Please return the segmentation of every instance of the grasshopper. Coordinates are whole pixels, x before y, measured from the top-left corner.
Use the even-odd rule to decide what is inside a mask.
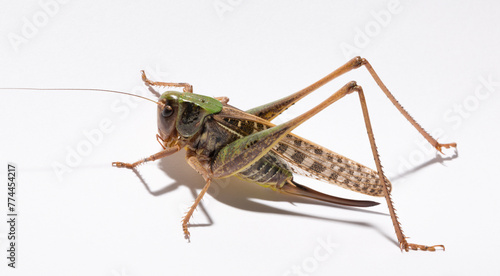
[[[193,88],[190,84],[150,81],[142,70],[142,80],[151,88],[160,88],[171,87],[182,88],[183,92],[167,91],[160,95],[158,101],[137,95],[113,90],[93,89],[49,89],[51,90],[89,90],[124,94],[141,98],[157,104],[157,119],[158,129],[157,140],[164,150],[133,163],[113,162],[113,167],[134,169],[141,164],[163,158],[185,149],[187,163],[204,178],[206,184],[182,220],[182,227],[186,240],[190,238],[188,223],[193,213],[210,186],[211,180],[235,176],[285,194],[304,197],[340,205],[366,207],[377,205],[378,202],[347,199],[325,194],[293,181],[293,174],[302,175],[336,185],[353,191],[372,196],[385,198],[401,250],[411,250],[434,251],[439,248],[444,249],[443,245],[427,246],[408,242],[396,215],[391,196],[391,183],[384,175],[376,146],[362,87],[351,81],[318,105],[293,119],[275,126],[271,121],[292,105],[330,81],[350,71],[364,66],[384,93],[400,112],[432,146],[442,153],[443,148],[456,148],[456,143],[441,144],[423,129],[398,102],[383,83],[368,61],[360,57],[355,57],[326,76],[309,86],[284,98],[244,111],[229,105],[227,96],[214,98],[193,93]],[[375,164],[376,171],[321,146],[293,134],[292,130],[335,102],[354,91],[358,94]],[[17,89],[44,90],[48,89],[16,88]]]

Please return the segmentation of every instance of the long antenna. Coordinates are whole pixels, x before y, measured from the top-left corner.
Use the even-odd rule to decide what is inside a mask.
[[[97,89],[89,88],[91,89],[83,88],[20,88],[17,87],[13,88],[0,88],[0,90],[20,90],[51,91],[88,91],[103,92],[120,94],[137,97],[143,99],[150,101],[158,105],[163,105],[161,103],[145,97],[138,95],[125,92],[113,90],[103,89]]]

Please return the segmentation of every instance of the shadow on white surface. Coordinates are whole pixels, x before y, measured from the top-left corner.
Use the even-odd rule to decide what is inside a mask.
[[[220,180],[226,183],[218,189],[209,189],[207,193],[213,198],[226,205],[239,209],[254,212],[268,213],[308,218],[348,224],[371,228],[397,246],[399,246],[397,240],[380,229],[373,224],[361,221],[346,220],[308,214],[286,210],[257,202],[254,200],[263,200],[271,202],[281,202],[286,201],[292,204],[299,203],[326,206],[335,208],[344,209],[356,212],[362,212],[377,215],[387,216],[389,214],[371,210],[353,207],[349,207],[327,203],[306,198],[289,196],[264,189],[255,184],[241,180],[235,177],[231,177],[226,179],[213,181],[216,186]],[[153,191],[148,183],[142,176],[139,169],[133,171],[150,194],[154,196],[160,196],[173,191],[184,185],[190,190],[194,200],[199,195],[197,191],[202,189],[204,185],[202,178],[185,162],[184,151],[160,160],[159,161],[159,168],[170,178],[175,181],[158,190]],[[458,151],[453,156],[445,157],[437,154],[436,157],[428,161],[392,178],[394,180],[416,172],[428,166],[435,164],[443,164],[444,161],[449,161],[458,157]],[[189,227],[206,227],[211,226],[215,223],[202,201],[199,206],[199,210],[206,216],[208,223],[189,224]]]
[[[437,152],[435,157],[423,163],[413,167],[408,170],[398,174],[396,174],[390,178],[391,181],[395,181],[399,179],[403,178],[417,172],[422,169],[429,166],[436,164],[440,164],[444,166],[445,165],[445,161],[453,161],[453,160],[458,158],[459,156],[458,150],[457,148],[452,156],[444,156]]]

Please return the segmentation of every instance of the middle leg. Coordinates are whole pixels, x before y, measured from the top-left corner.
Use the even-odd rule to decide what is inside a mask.
[[[200,192],[195,200],[195,201],[188,211],[186,213],[182,220],[182,227],[185,237],[189,242],[190,238],[190,233],[188,230],[188,225],[189,221],[193,214],[196,208],[199,204],[210,186],[212,178],[211,174],[208,171],[200,162],[196,157],[192,156],[188,156],[187,159],[188,164],[200,174],[201,174],[204,179],[206,183],[204,187]]]

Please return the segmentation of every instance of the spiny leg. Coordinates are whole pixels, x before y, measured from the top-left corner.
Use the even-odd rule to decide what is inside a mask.
[[[163,158],[177,152],[180,150],[180,146],[175,146],[170,148],[166,148],[163,150],[146,158],[145,158],[133,163],[115,162],[112,163],[112,166],[120,168],[124,168],[133,169],[137,166],[143,163],[156,160],[162,158]]]
[[[194,211],[200,202],[207,191],[211,183],[211,176],[209,173],[199,161],[196,157],[192,156],[191,157],[187,157],[187,161],[189,165],[195,169],[198,173],[202,175],[206,183],[204,187],[200,192],[195,200],[195,201],[183,218],[182,221],[182,228],[186,239],[190,240],[190,234],[188,230],[188,225],[189,221],[192,216]]]
[[[417,130],[432,146],[442,153],[442,148],[446,148],[455,147],[456,149],[457,144],[455,143],[442,144],[438,143],[436,139],[435,139],[418,124],[412,117],[402,106],[396,99],[381,80],[380,78],[371,65],[366,59],[360,58],[363,66],[364,65],[383,92],[400,112]]]
[[[356,86],[353,90],[358,92],[359,97],[361,105],[366,128],[369,138],[372,151],[379,177],[379,178],[383,184],[383,188],[385,196],[388,206],[390,214],[396,233],[401,250],[409,251],[410,249],[413,250],[434,251],[438,248],[442,248],[444,250],[445,246],[441,245],[427,246],[409,243],[407,241],[405,236],[403,232],[394,208],[392,199],[386,183],[379,156],[377,148],[375,142],[374,136],[369,117],[368,110],[366,102],[362,88],[360,86]]]
[[[147,78],[145,73],[142,69],[141,71],[142,79],[146,84],[150,86],[169,87],[178,87],[183,88],[183,90],[184,92],[193,93],[193,86],[187,83],[176,83],[162,82],[152,81]]]
[[[442,144],[439,143],[419,125],[399,103],[384,84],[374,70],[370,63],[365,59],[358,56],[352,59],[334,71],[318,81],[307,87],[297,92],[286,97],[263,105],[249,110],[247,112],[270,121],[279,115],[289,107],[320,87],[341,75],[364,65],[383,92],[393,104],[402,114],[432,146],[442,153],[442,148],[456,147],[456,143]]]

